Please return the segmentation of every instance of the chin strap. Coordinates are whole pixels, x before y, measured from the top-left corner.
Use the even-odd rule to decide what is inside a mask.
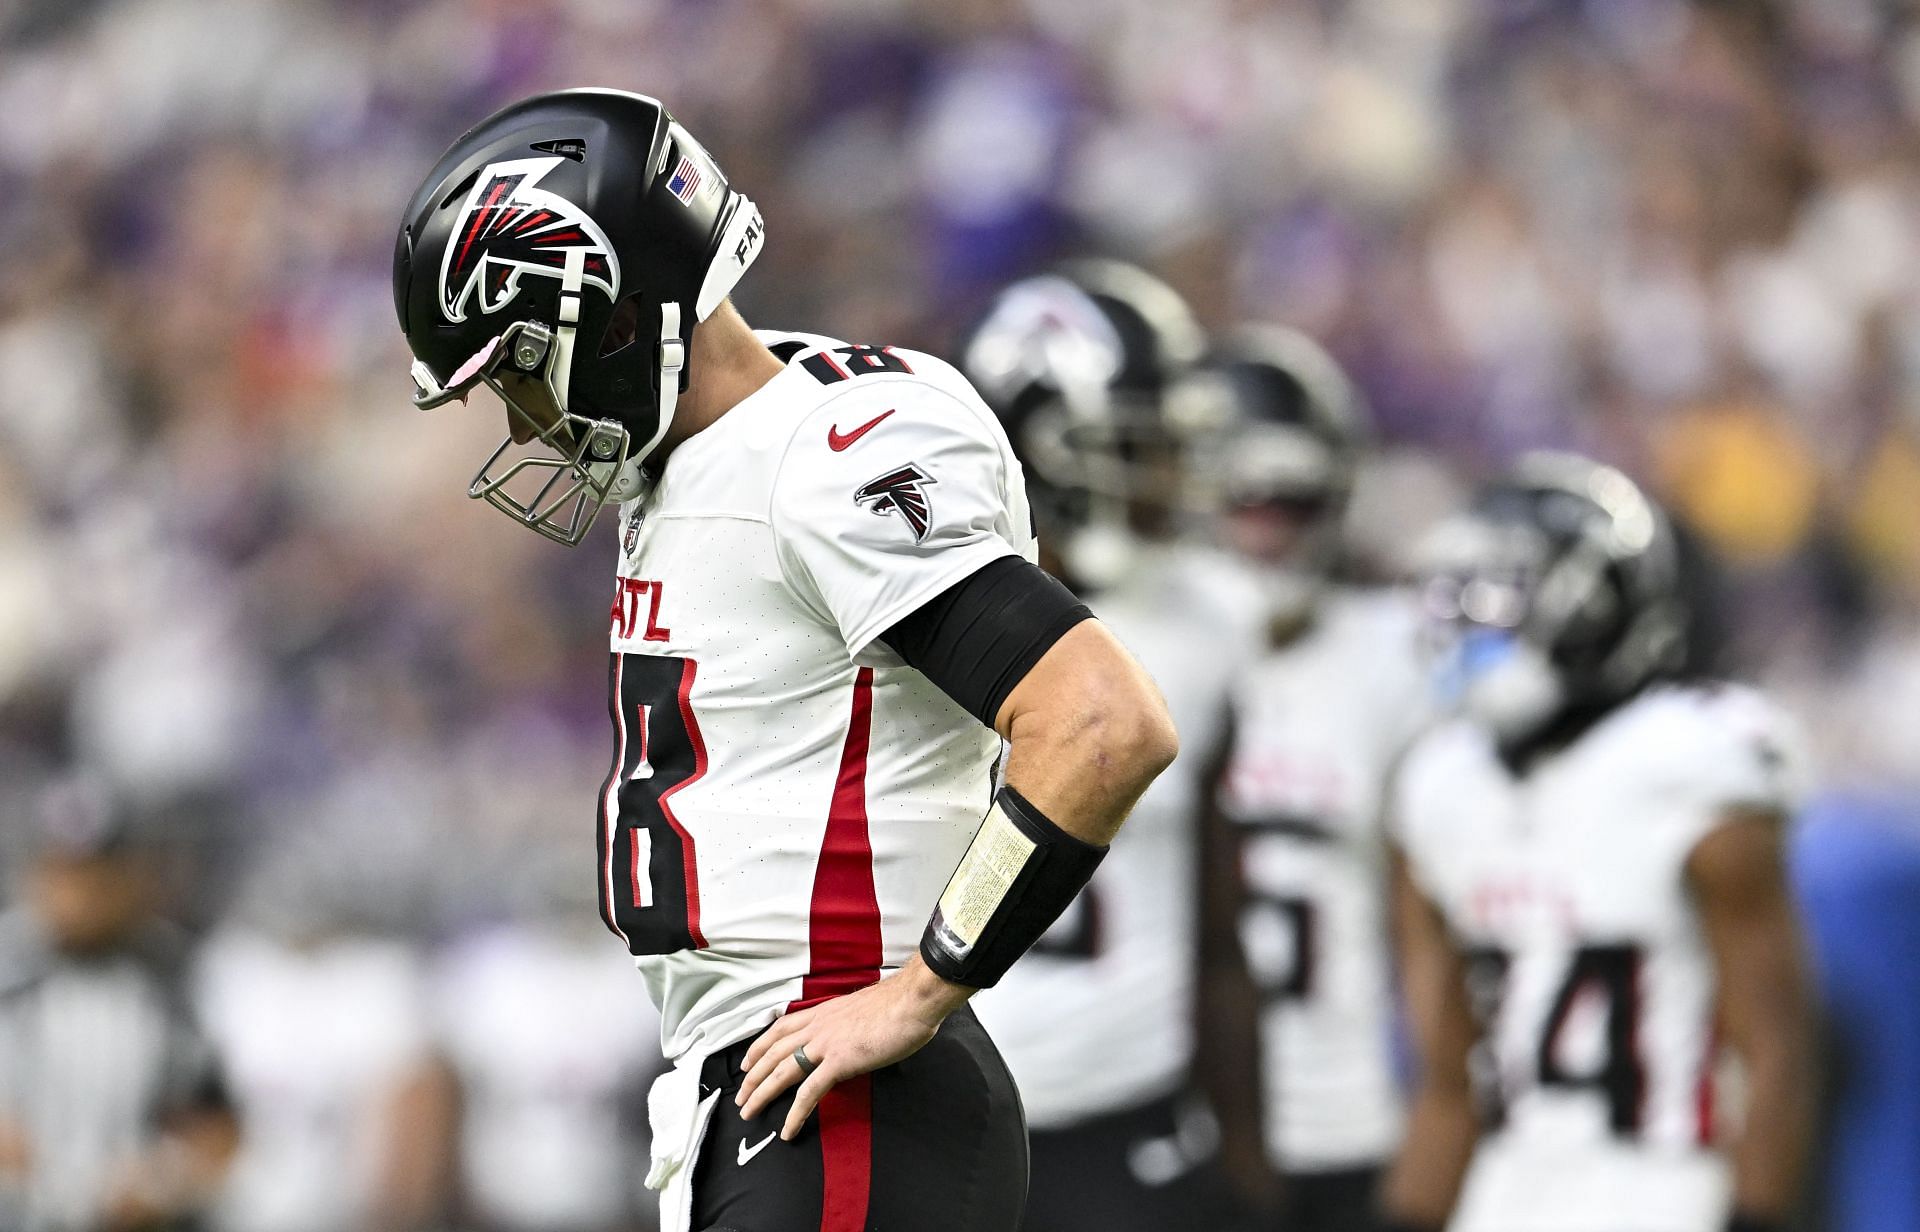
[[[687,347],[681,333],[682,317],[681,306],[673,301],[660,304],[661,329],[658,344],[658,397],[656,426],[652,436],[629,454],[630,463],[637,464],[648,458],[667,433],[676,412],[681,375],[686,365]]]
[[[567,396],[570,385],[571,369],[581,312],[586,253],[585,249],[575,248],[567,251],[559,300],[553,344],[553,356],[547,367],[546,377],[549,393],[559,410],[565,413],[571,411]]]
[[[676,410],[681,374],[686,365],[687,349],[681,330],[682,311],[679,303],[669,302],[660,304],[659,367],[657,421],[653,435],[637,449],[630,449],[609,494],[616,500],[630,499],[641,487],[639,467],[663,439],[670,426]],[[562,411],[568,411],[567,394],[581,313],[586,253],[580,248],[567,251],[567,263],[563,276],[554,341],[554,355],[548,370],[549,391]]]

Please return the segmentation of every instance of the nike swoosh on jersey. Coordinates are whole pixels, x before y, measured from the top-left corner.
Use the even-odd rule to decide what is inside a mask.
[[[897,408],[892,408],[848,433],[843,434],[837,430],[837,426],[830,426],[828,436],[829,448],[836,452],[843,451],[852,445],[868,432],[894,413]]]
[[[749,1148],[743,1138],[737,1145],[737,1166],[743,1166],[768,1146],[777,1135],[777,1131],[773,1131],[757,1144]]]

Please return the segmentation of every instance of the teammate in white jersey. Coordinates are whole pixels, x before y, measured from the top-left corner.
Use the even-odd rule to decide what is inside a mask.
[[[1137,266],[1081,260],[1003,288],[972,331],[961,355],[966,372],[1000,415],[1026,467],[1040,531],[1043,566],[1065,579],[1125,641],[1163,688],[1182,740],[1191,750],[1214,744],[1236,655],[1232,627],[1212,612],[1190,550],[1177,537],[1194,451],[1208,437],[1207,406],[1180,406],[1175,397],[1205,344],[1199,324],[1174,290]],[[1122,838],[1075,904],[1001,985],[979,999],[975,1007],[1017,1079],[1031,1128],[1032,1178],[1025,1232],[1152,1232],[1175,1227],[1206,1228],[1226,1194],[1212,1167],[1218,1138],[1211,1120],[1186,1097],[1193,1058],[1197,912],[1197,758],[1182,758],[1143,795]]]
[[[1618,471],[1564,455],[1533,455],[1485,492],[1471,512],[1435,531],[1424,597],[1441,639],[1443,673],[1463,712],[1416,744],[1397,779],[1393,810],[1402,859],[1395,887],[1407,993],[1424,1067],[1405,1148],[1387,1185],[1386,1212],[1395,1226],[1490,1232],[1706,1232],[1782,1228],[1794,1207],[1813,1102],[1807,996],[1780,850],[1801,774],[1791,724],[1754,691],[1684,676],[1687,630],[1671,533],[1659,511]],[[1722,1094],[1725,1069],[1741,1075],[1740,1114]]]
[[[1227,536],[1264,582],[1263,654],[1235,679],[1230,740],[1213,800],[1223,828],[1208,898],[1220,940],[1237,927],[1244,969],[1218,944],[1208,949],[1216,1054],[1230,1060],[1225,1104],[1231,1133],[1263,1140],[1267,1161],[1284,1179],[1281,1224],[1298,1232],[1366,1228],[1373,1215],[1375,1181],[1399,1143],[1401,1102],[1393,1055],[1394,1010],[1386,925],[1386,846],[1381,820],[1390,768],[1426,720],[1431,707],[1414,608],[1400,592],[1359,584],[1345,566],[1341,528],[1367,436],[1360,401],[1334,360],[1312,341],[1291,330],[1262,326],[1226,343],[1209,369],[1241,419],[1224,462]],[[1259,1092],[1243,1080],[1256,1052]]]
[[[996,982],[1084,886],[1131,804],[1175,754],[1176,735],[1151,680],[1074,597],[1037,567],[1021,471],[993,414],[954,369],[928,355],[807,335],[754,335],[725,298],[764,243],[764,223],[697,142],[655,100],[612,91],[571,91],[516,103],[455,142],[410,203],[395,255],[396,306],[416,359],[417,405],[444,406],[483,382],[506,402],[510,432],[470,490],[547,537],[576,544],[608,500],[622,502],[610,672],[615,753],[599,802],[599,892],[604,920],[634,955],[661,1012],[665,1051],[676,1067],[650,1094],[654,1185],[667,1231],[901,1228],[1006,1232],[1018,1223],[1027,1160],[1017,1094],[965,1000]]]

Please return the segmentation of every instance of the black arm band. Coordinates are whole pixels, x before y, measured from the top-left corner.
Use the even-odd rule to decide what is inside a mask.
[[[1726,1232],[1787,1232],[1787,1221],[1753,1214],[1736,1210],[1728,1216],[1725,1226]]]
[[[1057,919],[1086,884],[1109,849],[1091,845],[1063,831],[1011,787],[1004,786],[945,889],[921,939],[920,954],[929,967],[943,979],[978,988],[991,988]]]
[[[1007,556],[991,562],[935,597],[881,635],[881,641],[987,726],[994,726],[1002,703],[1037,662],[1069,630],[1092,614],[1063,584],[1021,557]]]

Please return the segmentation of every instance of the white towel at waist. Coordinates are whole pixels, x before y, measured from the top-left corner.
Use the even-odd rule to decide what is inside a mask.
[[[688,1054],[653,1082],[647,1100],[652,1141],[650,1167],[644,1185],[660,1192],[660,1232],[691,1232],[692,1191],[698,1153],[711,1115],[721,1093],[718,1089],[701,1096],[700,1076],[706,1056]]]

